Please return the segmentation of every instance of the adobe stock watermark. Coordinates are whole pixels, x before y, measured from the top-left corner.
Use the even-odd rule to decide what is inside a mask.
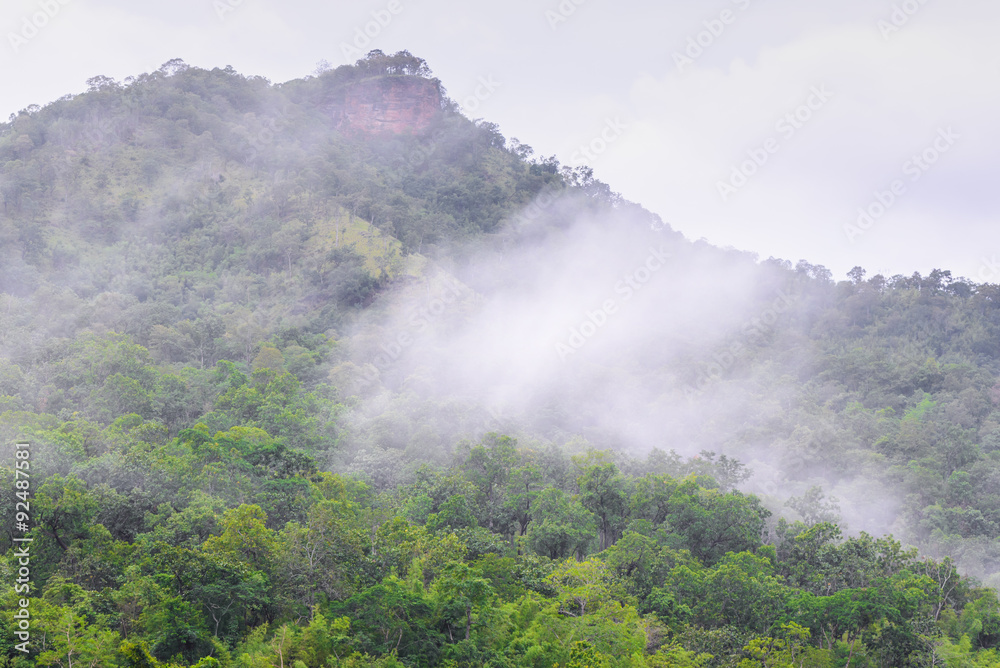
[[[8,32],[7,36],[11,47],[15,54],[31,40],[35,38],[44,27],[61,12],[61,8],[69,4],[73,0],[38,0],[37,5],[39,10],[21,18],[19,30]]]
[[[738,165],[733,167],[729,177],[726,181],[720,180],[715,185],[724,203],[746,185],[749,181],[781,148],[781,139],[770,137],[759,145],[747,150],[748,158]],[[833,97],[833,93],[823,85],[811,87],[803,104],[779,118],[775,125],[775,129],[785,141],[792,139],[814,116]]]
[[[255,166],[262,152],[273,145],[279,132],[288,125],[288,119],[286,113],[282,110],[278,110],[276,116],[269,116],[260,120],[260,127],[251,129],[242,147],[244,156],[244,164],[251,167]]]
[[[564,23],[573,15],[574,15],[579,7],[585,4],[586,0],[562,0],[555,10],[550,9],[545,12],[545,17],[549,25],[551,30],[555,31],[560,24]]]
[[[11,536],[17,548],[13,552],[17,567],[14,591],[23,597],[17,600],[17,610],[13,615],[13,634],[21,642],[13,646],[20,652],[28,654],[31,630],[30,595],[32,589],[30,544],[34,540],[28,534],[32,528],[30,504],[33,499],[30,479],[31,463],[31,443],[15,443],[15,495],[18,500],[15,504],[15,512],[12,530],[22,536]]]
[[[393,365],[406,350],[416,342],[416,336],[424,331],[447,311],[449,307],[462,297],[464,292],[469,290],[466,286],[451,279],[444,282],[443,288],[437,296],[427,301],[413,313],[407,323],[388,343],[384,343],[371,361],[376,371],[366,367],[363,375],[362,386],[366,387],[378,379],[380,371],[384,371]]]
[[[988,259],[984,257],[977,273],[977,277],[981,282],[986,283],[997,280],[1000,276],[1000,261],[999,263],[995,254]]]
[[[409,151],[405,157],[401,157],[396,160],[414,169],[419,167],[428,161],[437,151],[442,141],[446,139],[448,132],[438,129],[431,134],[429,141],[422,142]],[[491,75],[486,77],[479,77],[477,86],[471,94],[458,104],[460,111],[467,116],[478,109],[480,105],[488,99],[501,86],[501,82],[496,81]]]
[[[485,77],[481,76],[478,79],[477,85],[473,92],[458,104],[463,114],[471,117],[471,114],[478,110],[482,103],[489,99],[502,84],[494,79],[493,75],[489,75]]]
[[[373,41],[381,34],[404,9],[400,0],[389,0],[385,8],[371,12],[372,20],[355,28],[354,37],[351,43],[341,42],[340,47],[343,56],[348,59],[360,59],[364,57]]]
[[[425,163],[436,153],[441,141],[446,138],[447,134],[444,130],[439,129],[432,134],[429,141],[416,146],[404,157],[398,157],[397,162],[406,164],[409,168],[414,169],[419,167]]]
[[[728,8],[721,11],[718,16],[701,22],[705,29],[688,38],[686,46],[682,52],[675,51],[672,55],[679,72],[683,73],[686,67],[694,65],[696,60],[702,56],[706,50],[712,47],[725,32],[727,27],[735,23],[739,15],[733,10]],[[741,11],[747,10],[751,4],[751,0],[730,0]]]
[[[889,40],[894,33],[898,32],[927,4],[929,0],[905,0],[901,3],[892,5],[892,11],[888,20],[882,18],[877,22],[877,26],[884,40]]]
[[[567,358],[581,349],[609,321],[610,317],[618,313],[621,305],[615,298],[607,298],[597,309],[586,312],[586,319],[569,330],[569,337],[565,342],[560,341],[555,344],[555,349],[561,361],[566,362]],[[662,246],[658,249],[649,247],[649,254],[643,264],[624,276],[614,286],[614,294],[621,295],[622,304],[631,300],[651,279],[654,274],[664,267],[670,256]]]
[[[746,321],[740,329],[739,338],[730,344],[725,350],[713,354],[710,361],[699,371],[697,379],[694,384],[687,384],[683,391],[685,397],[689,400],[702,395],[709,384],[722,378],[749,350],[746,342],[752,340],[763,341],[767,335],[773,332],[780,315],[786,312],[795,302],[793,298],[779,290],[773,302],[757,316]]]
[[[108,115],[102,114],[95,110],[90,111],[84,119],[82,137],[95,146],[101,146],[109,141],[117,141],[120,137],[118,130],[120,126],[125,125],[138,113],[141,103],[137,97],[123,91],[120,95],[120,106],[126,112],[123,119],[119,117],[115,119]]]
[[[531,203],[527,205],[513,221],[513,227],[518,228],[538,220],[558,199],[560,195],[560,191],[550,186],[546,186],[534,197]]]
[[[570,159],[576,166],[591,165],[603,154],[607,151],[610,145],[617,141],[629,126],[617,117],[613,119],[606,119],[605,126],[599,134],[587,144],[580,146]]]
[[[231,13],[243,4],[245,0],[213,0],[213,7],[220,21],[224,21],[227,14]]]
[[[844,231],[849,242],[853,243],[868,230],[891,209],[908,190],[904,179],[896,179],[891,182],[886,190],[875,190],[874,199],[866,206],[858,208],[858,217],[855,223],[844,225]],[[901,168],[904,176],[908,176],[911,183],[915,183],[938,162],[940,158],[952,148],[960,136],[949,127],[939,128],[937,136],[927,147],[904,162]]]

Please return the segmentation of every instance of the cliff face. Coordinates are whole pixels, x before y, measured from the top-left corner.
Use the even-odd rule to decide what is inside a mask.
[[[387,76],[358,81],[347,86],[343,91],[343,96],[334,112],[338,118],[338,126],[342,131],[361,133],[368,135],[405,134],[418,134],[426,131],[441,112],[441,94],[438,81],[412,76]]]

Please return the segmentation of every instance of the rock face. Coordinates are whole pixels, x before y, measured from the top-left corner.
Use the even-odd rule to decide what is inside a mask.
[[[345,86],[332,111],[338,119],[338,128],[345,132],[376,136],[391,134],[419,134],[426,131],[441,112],[441,93],[438,81],[414,76],[384,76],[354,82]]]

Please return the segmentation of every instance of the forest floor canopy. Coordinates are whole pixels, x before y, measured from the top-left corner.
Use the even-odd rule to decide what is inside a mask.
[[[225,68],[206,71],[176,61],[122,82],[95,76],[88,92],[22,111],[0,127],[0,503],[3,507],[0,666],[589,666],[1000,666],[1000,368],[1000,289],[935,270],[928,276],[868,276],[860,267],[838,282],[823,266],[757,257],[686,240],[653,214],[625,200],[583,168],[569,169],[482,121],[470,121],[445,97],[431,127],[417,133],[369,135],[343,131],[331,109],[347,87],[376,77],[433,77],[419,57],[374,52],[356,64],[278,85]],[[31,537],[31,589],[15,589],[24,536]],[[30,611],[30,646],[18,648],[20,599]],[[24,535],[13,522],[30,489],[30,530]]]

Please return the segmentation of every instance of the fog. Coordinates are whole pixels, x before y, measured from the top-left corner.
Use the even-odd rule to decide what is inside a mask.
[[[880,534],[893,530],[896,496],[874,480],[825,470],[821,441],[837,438],[835,429],[820,419],[793,426],[787,418],[802,397],[796,376],[815,362],[785,355],[783,341],[796,340],[793,324],[809,317],[810,304],[788,281],[789,274],[748,254],[688,241],[647,211],[623,205],[611,212],[596,213],[583,195],[554,198],[545,193],[484,243],[450,251],[438,262],[411,257],[407,276],[377,302],[345,336],[347,360],[331,374],[347,395],[358,395],[347,418],[349,451],[360,452],[348,470],[366,473],[373,458],[424,460],[491,431],[517,436],[524,446],[552,443],[576,452],[585,447],[610,449],[642,460],[655,448],[691,457],[707,450],[739,459],[755,471],[743,490],[758,493],[773,510],[795,517],[783,502],[817,484],[838,500],[847,529]]]

